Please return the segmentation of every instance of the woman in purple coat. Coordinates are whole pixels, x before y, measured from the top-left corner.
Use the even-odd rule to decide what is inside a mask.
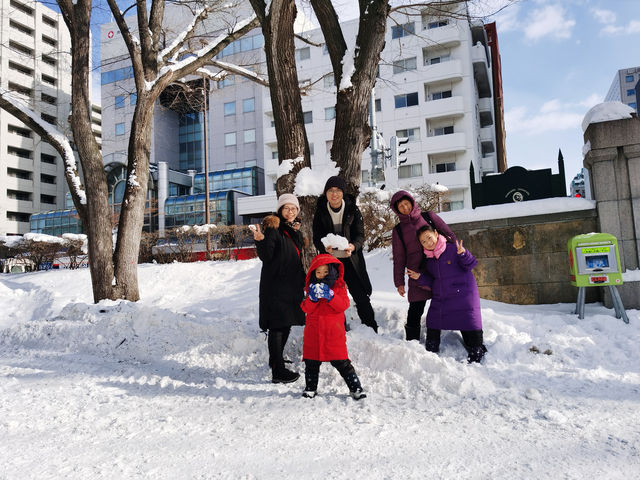
[[[441,330],[460,330],[467,350],[469,362],[480,362],[486,350],[483,344],[483,335],[480,302],[476,280],[472,272],[477,263],[475,257],[463,247],[462,242],[457,240],[453,243],[446,242],[444,236],[431,226],[425,225],[419,229],[417,235],[427,257],[426,266],[422,274],[407,268],[409,276],[420,284],[432,289],[432,297],[427,316],[427,330],[426,349],[437,354],[439,350]]]
[[[420,227],[430,224],[445,235],[449,241],[454,242],[456,237],[443,220],[437,215],[430,211],[422,213],[418,204],[408,192],[401,190],[394,194],[391,200],[391,208],[398,215],[399,223],[394,227],[392,235],[393,269],[394,283],[400,296],[405,296],[405,272],[407,268],[417,271],[421,270],[421,264],[424,257],[423,248],[418,240],[417,232]],[[426,302],[431,296],[431,290],[418,284],[418,280],[408,279],[408,295],[409,307],[405,331],[407,340],[420,340],[420,320],[425,308]]]

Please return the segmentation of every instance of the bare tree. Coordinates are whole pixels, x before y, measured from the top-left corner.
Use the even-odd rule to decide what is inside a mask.
[[[80,182],[73,152],[66,137],[53,129],[21,104],[8,92],[0,91],[0,106],[25,123],[59,152],[64,162],[67,180],[75,206],[87,231],[91,274],[94,300],[123,298],[134,301],[139,299],[137,263],[141,237],[149,172],[149,158],[154,105],[161,93],[172,83],[190,74],[209,74],[203,67],[233,41],[259,25],[255,15],[230,23],[226,32],[214,38],[196,36],[198,29],[214,10],[217,2],[186,2],[194,8],[193,20],[184,30],[168,40],[163,27],[165,0],[153,0],[149,9],[146,0],[136,0],[124,13],[114,0],[106,0],[122,35],[132,64],[137,100],[130,131],[127,165],[127,179],[119,221],[118,233],[114,253],[107,185],[100,149],[91,129],[90,66],[90,26],[93,0],[58,0],[57,3],[70,33],[72,50],[72,131],[84,179],[84,187]],[[125,12],[135,10],[135,21],[132,27],[125,19]]]

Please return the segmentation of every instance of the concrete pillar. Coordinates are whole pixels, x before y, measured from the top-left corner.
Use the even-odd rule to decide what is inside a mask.
[[[158,162],[158,234],[159,238],[164,238],[165,234],[165,202],[168,197],[168,166],[167,162]]]
[[[590,149],[584,156],[584,167],[588,169],[593,197],[595,201],[598,214],[599,231],[612,234],[618,239],[623,272],[640,268],[640,119],[634,115],[629,118],[618,119],[589,124],[584,133],[585,144],[590,143]],[[640,308],[640,282],[623,286],[620,292],[626,308]],[[608,303],[607,294],[604,303]]]

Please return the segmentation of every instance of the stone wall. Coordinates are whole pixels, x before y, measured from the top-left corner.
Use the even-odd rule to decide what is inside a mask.
[[[576,235],[597,231],[597,211],[593,209],[530,216],[451,224],[451,228],[478,260],[478,265],[474,270],[481,298],[514,304],[533,304],[576,303],[578,287],[571,286],[569,278],[569,263],[567,249],[567,241]],[[601,301],[601,288],[588,288],[586,302]]]

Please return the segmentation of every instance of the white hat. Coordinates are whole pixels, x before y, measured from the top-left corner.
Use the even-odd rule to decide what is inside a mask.
[[[298,212],[300,210],[300,206],[298,200],[295,195],[294,195],[290,193],[286,193],[281,195],[278,199],[277,204],[277,209],[275,209],[279,212],[282,207],[286,204],[292,204],[294,205],[298,208]]]

